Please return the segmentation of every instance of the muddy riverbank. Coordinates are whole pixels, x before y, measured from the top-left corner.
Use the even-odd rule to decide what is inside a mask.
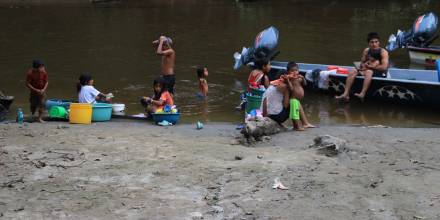
[[[231,124],[206,124],[204,129],[197,130],[191,125],[182,125],[166,128],[154,126],[146,123],[121,121],[93,124],[88,126],[72,125],[63,122],[35,123],[19,127],[16,123],[0,124],[0,217],[7,219],[219,219],[409,219],[440,219],[440,158],[440,144],[439,129],[366,127],[323,127],[302,132],[283,132],[251,146],[239,145],[239,133]],[[335,156],[325,155],[309,147],[316,136],[327,134],[345,140],[344,151]],[[271,189],[276,177],[289,189],[287,190]]]

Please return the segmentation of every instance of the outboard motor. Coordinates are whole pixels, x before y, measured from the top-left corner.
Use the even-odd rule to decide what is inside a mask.
[[[276,52],[275,49],[278,43],[279,33],[275,27],[272,26],[262,31],[257,35],[255,39],[254,46],[249,48],[243,47],[242,52],[238,53],[239,52],[234,53],[235,64],[234,65],[234,69],[240,69],[241,65],[245,65],[251,62],[254,62],[256,59],[267,58],[273,61],[274,57],[280,52]]]
[[[418,17],[415,21],[411,30],[405,31],[398,30],[395,36],[394,34],[390,35],[388,44],[386,47],[387,50],[392,51],[398,48],[403,48],[408,46],[423,47],[427,47],[438,37],[437,33],[438,19],[437,15],[432,12],[429,12],[425,14]]]

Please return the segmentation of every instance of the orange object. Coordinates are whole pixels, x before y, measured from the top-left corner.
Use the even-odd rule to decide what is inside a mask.
[[[348,74],[349,72],[350,71],[346,68],[337,68],[337,73],[342,74]]]
[[[329,65],[327,69],[327,70],[331,70],[338,69],[338,67],[337,66]]]
[[[350,71],[346,68],[339,67],[337,66],[329,65],[327,69],[330,70],[337,70],[336,72],[339,74],[348,74],[349,72]]]

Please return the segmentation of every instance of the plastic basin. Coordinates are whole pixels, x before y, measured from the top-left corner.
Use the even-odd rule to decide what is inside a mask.
[[[246,106],[246,112],[248,113],[252,111],[254,109],[260,109],[261,104],[262,100],[262,98],[263,97],[259,96],[248,95],[246,98],[247,101]]]
[[[251,88],[250,91],[253,96],[262,96],[264,94],[265,90],[255,89],[256,88]]]
[[[71,103],[70,106],[69,122],[75,124],[89,124],[91,123],[92,115],[92,106],[91,104],[77,103]]]
[[[73,102],[71,100],[63,99],[48,99],[45,104],[46,110],[50,110],[53,106],[60,106],[65,108],[66,110],[70,108],[70,104]]]
[[[66,118],[67,114],[67,112],[65,108],[61,106],[52,106],[49,111],[49,114],[50,118]]]
[[[116,104],[112,104],[112,109],[113,113],[120,113],[125,111],[125,104],[118,104],[114,103]]]
[[[112,110],[112,106],[111,104],[103,103],[97,103],[92,105],[92,121],[96,122],[105,121],[109,121],[111,118]]]
[[[173,124],[175,124],[179,121],[180,117],[180,113],[152,113],[153,121],[156,123],[163,122],[161,121],[165,120]]]

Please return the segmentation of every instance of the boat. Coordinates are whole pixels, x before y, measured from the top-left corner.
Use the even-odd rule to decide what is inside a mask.
[[[0,96],[0,122],[5,120],[6,118],[7,113],[9,112],[9,108],[12,103],[14,99],[12,96]]]
[[[12,96],[0,96],[0,105],[1,105],[7,110],[8,110],[14,99],[14,97]]]
[[[9,108],[12,103],[14,99],[14,97],[12,96],[8,96],[4,95],[0,90],[0,121],[4,121],[6,119],[6,115],[9,111]]]
[[[417,105],[421,105],[436,108],[440,108],[440,81],[439,83],[440,74],[434,70],[422,70],[410,69],[388,68],[388,78],[374,77],[365,97],[366,100],[377,100],[391,103]],[[299,63],[300,73],[305,76],[309,83],[306,89],[316,89],[332,95],[344,93],[347,74],[338,73],[337,69],[328,71],[329,67],[333,69],[334,65],[316,64]],[[272,69],[271,74],[274,75],[286,70],[287,62],[273,61],[271,63]],[[359,92],[362,87],[364,77],[359,75],[356,78],[352,87],[352,92]],[[345,66],[337,66],[341,69],[352,69],[355,67]]]
[[[386,49],[391,52],[398,48],[405,48],[408,50],[410,59],[413,63],[421,64],[429,66],[435,66],[435,61],[440,58],[440,46],[434,46],[430,45],[440,36],[437,33],[438,19],[437,15],[433,12],[429,12],[418,17],[414,22],[412,29],[405,31],[398,30],[396,34],[390,35]]]
[[[407,49],[409,53],[410,59],[413,63],[422,64],[428,66],[436,66],[435,61],[440,58],[440,46],[420,47],[411,46],[407,46]]]

